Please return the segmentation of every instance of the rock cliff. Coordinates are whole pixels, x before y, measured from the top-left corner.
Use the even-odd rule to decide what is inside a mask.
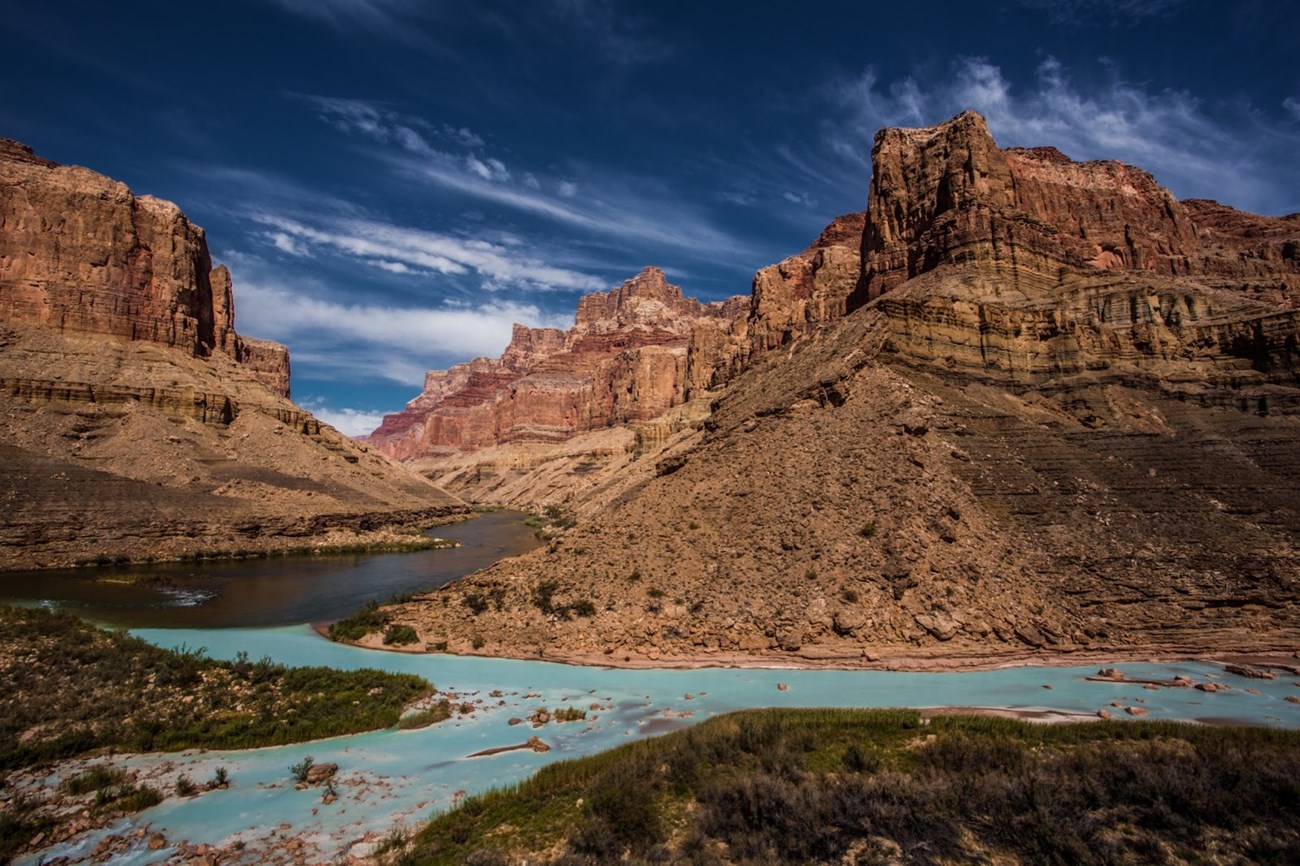
[[[235,331],[232,280],[224,265],[213,270],[203,230],[189,222],[175,204],[149,196],[136,196],[123,184],[85,168],[59,165],[34,155],[28,146],[0,138],[0,319],[70,332],[107,335],[157,343],[203,357],[220,351],[245,364],[273,389],[289,396],[288,353],[281,345],[242,339]]]
[[[515,327],[510,344],[499,359],[479,358],[446,371],[428,372],[423,391],[400,413],[388,416],[368,440],[374,447],[400,460],[451,455],[508,443],[559,443],[584,432],[653,420],[709,388],[736,322],[748,305],[742,297],[706,305],[683,295],[680,288],[668,284],[661,270],[650,267],[612,291],[587,295],[579,300],[574,327],[568,330]]]
[[[1300,639],[1300,413],[1295,306],[1300,218],[1245,215],[1211,202],[1179,202],[1142,170],[1112,162],[1074,163],[1052,148],[1000,150],[979,115],[967,113],[937,127],[879,133],[856,274],[847,253],[804,255],[759,273],[751,314],[737,330],[758,347],[689,434],[655,457],[655,465],[543,550],[496,566],[398,609],[427,641],[453,650],[619,664],[732,663],[762,659],[811,664],[973,664],[1066,653],[1080,659],[1156,653],[1186,656],[1228,651],[1291,652]]]
[[[0,453],[4,457],[0,480],[0,569],[67,565],[83,560],[124,561],[390,540],[390,528],[414,522],[426,524],[466,510],[462,503],[416,474],[321,423],[289,400],[289,361],[285,347],[236,334],[232,282],[224,265],[213,270],[203,233],[172,204],[132,193],[123,185],[83,168],[57,166],[14,142],[0,141]]]

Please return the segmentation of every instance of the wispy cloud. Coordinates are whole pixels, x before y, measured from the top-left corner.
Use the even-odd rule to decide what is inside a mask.
[[[554,0],[551,8],[560,19],[575,26],[586,41],[594,46],[609,60],[615,63],[627,65],[660,62],[670,59],[676,51],[667,40],[650,36],[648,22],[629,13],[625,7],[608,0]]]
[[[447,147],[452,137],[446,128],[439,128],[376,103],[316,96],[307,97],[331,126],[388,146],[375,156],[397,173],[488,204],[504,207],[560,224],[567,231],[577,230],[611,240],[648,242],[716,259],[728,257],[751,264],[755,253],[749,244],[719,228],[691,200],[667,193],[658,179],[620,177],[590,172],[587,179],[553,175],[533,169],[511,169],[502,158],[488,153],[480,143],[458,152]]]
[[[1125,80],[1117,68],[1106,65],[1101,85],[1078,86],[1061,63],[1048,57],[1027,86],[1013,87],[999,66],[984,58],[961,58],[938,80],[910,77],[884,82],[873,68],[836,86],[836,100],[854,113],[853,123],[829,130],[830,147],[847,159],[863,160],[869,152],[871,137],[882,126],[921,126],[933,124],[970,108],[983,114],[1000,146],[1055,145],[1074,159],[1118,159],[1151,171],[1158,181],[1182,197],[1216,197],[1250,210],[1274,213],[1300,209],[1300,169],[1292,157],[1300,148],[1300,130],[1271,122],[1248,104],[1208,106],[1187,91],[1153,90]]]
[[[424,20],[425,16],[439,5],[433,0],[426,2],[419,0],[274,0],[275,4],[291,13],[321,22],[343,33],[349,33],[357,29],[366,30],[390,39],[427,50],[446,51],[445,46],[429,36]]]
[[[375,303],[349,303],[316,295],[300,286],[290,288],[270,275],[262,279],[241,279],[237,286],[239,330],[293,345],[295,363],[321,363],[339,377],[364,379],[376,376],[415,387],[422,382],[424,371],[446,359],[499,355],[508,343],[514,323],[541,326],[570,327],[572,316],[547,316],[537,305],[496,300],[481,304],[428,307],[386,305]]]
[[[1029,8],[1045,10],[1053,21],[1073,25],[1098,25],[1117,26],[1149,18],[1168,15],[1187,5],[1188,0],[1020,0],[1021,5]]]
[[[430,272],[449,275],[478,274],[488,289],[505,283],[516,287],[594,291],[604,288],[604,281],[597,277],[546,263],[514,248],[480,239],[463,238],[371,220],[354,219],[326,220],[324,226],[310,226],[296,220],[277,215],[261,214],[254,218],[274,228],[275,247],[283,249],[280,238],[286,238],[291,249],[306,252],[308,247],[326,247],[392,273]]]

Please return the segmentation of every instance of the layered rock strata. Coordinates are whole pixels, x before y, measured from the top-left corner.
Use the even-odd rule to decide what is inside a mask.
[[[884,130],[877,138],[859,272],[822,289],[823,298],[844,297],[845,316],[813,322],[836,304],[804,304],[807,272],[789,266],[777,290],[796,302],[765,316],[774,328],[693,431],[645,476],[542,551],[503,563],[397,610],[424,640],[459,651],[618,664],[732,663],[761,660],[811,664],[983,664],[1028,657],[1293,651],[1300,638],[1300,383],[1296,377],[1297,217],[1248,216],[1209,202],[1179,203],[1143,171],[1117,163],[1073,163],[1053,149],[999,150],[978,115],[967,114],[926,130]],[[489,607],[472,602],[475,595],[502,600]]]
[[[282,345],[242,338],[234,331],[234,304],[230,274],[224,266],[213,269],[203,230],[190,222],[175,204],[149,196],[136,196],[123,184],[85,168],[59,165],[34,155],[29,147],[0,138],[0,320],[72,332],[107,335],[162,344],[201,357],[220,351],[243,363],[269,386],[286,397],[289,392],[288,354]]]
[[[648,268],[613,291],[586,295],[579,302],[575,324],[570,330],[534,329],[516,325],[510,342],[500,359],[479,358],[446,371],[428,372],[423,391],[400,413],[389,415],[368,440],[377,448],[398,459],[449,455],[514,442],[560,443],[580,433],[654,419],[708,389],[734,323],[746,306],[741,298],[706,305],[683,295],[657,268]]]
[[[285,347],[236,334],[232,282],[224,265],[213,270],[203,233],[172,204],[132,193],[125,186],[86,169],[54,165],[13,142],[0,142],[0,453],[4,456],[0,482],[0,569],[69,565],[83,560],[124,561],[366,542],[389,539],[392,528],[447,519],[467,511],[460,501],[369,447],[343,436],[288,400],[289,359]]]

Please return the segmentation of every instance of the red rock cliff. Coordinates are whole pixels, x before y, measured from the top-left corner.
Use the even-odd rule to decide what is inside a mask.
[[[34,155],[29,147],[0,138],[0,318],[8,321],[159,343],[201,356],[220,351],[241,361],[278,394],[289,394],[288,352],[278,344],[244,339],[234,332],[234,308],[230,276],[224,265],[213,270],[203,230],[192,224],[174,204],[148,196],[135,196],[125,185],[85,168],[59,165]]]
[[[1291,381],[1300,367],[1295,290],[1300,281],[1300,216],[1266,217],[1241,213],[1207,200],[1180,203],[1145,171],[1114,161],[1073,162],[1053,148],[998,149],[981,116],[969,111],[937,126],[921,129],[884,129],[876,136],[859,284],[847,305],[850,310],[871,302],[889,317],[892,350],[912,359],[1000,381],[1044,382],[1078,374],[1122,376],[1138,370],[1149,379],[1198,381],[1216,393],[1199,398],[1216,402],[1238,401],[1241,381],[1225,371],[1247,369],[1275,381]]]
[[[940,265],[978,265],[1014,286],[1032,291],[1056,284],[1067,271],[1125,270],[1157,276],[1218,275],[1246,281],[1300,270],[1296,238],[1300,216],[1277,218],[1244,214],[1208,201],[1179,202],[1146,171],[1115,161],[1074,162],[1053,147],[998,149],[981,115],[968,111],[940,125],[918,129],[883,128],[875,138],[867,220],[862,240],[861,290],[849,304],[852,309]]]
[[[714,371],[731,348],[730,335],[749,305],[744,297],[708,304],[683,296],[680,288],[668,284],[661,270],[649,266],[633,279],[608,292],[585,295],[579,302],[574,327],[568,330],[515,327],[510,344],[499,359],[481,358],[427,375],[424,390],[402,412],[387,416],[368,442],[396,459],[469,451],[506,442],[530,441],[559,442],[585,431],[657,417],[710,385]]]

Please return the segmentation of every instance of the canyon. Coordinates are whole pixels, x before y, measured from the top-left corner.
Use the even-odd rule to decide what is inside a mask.
[[[609,664],[985,664],[1040,656],[1293,651],[1300,634],[1296,605],[1298,485],[1300,218],[1248,215],[1209,201],[1179,202],[1143,170],[1114,162],[1075,163],[1053,148],[999,149],[978,114],[967,112],[933,128],[882,130],[875,139],[866,214],[839,218],[808,251],[756,274],[748,310],[687,345],[675,379],[657,379],[663,415],[593,412],[605,429],[565,428],[566,441],[523,442],[526,416],[511,416],[511,435],[462,449],[453,435],[413,464],[473,499],[555,506],[579,518],[544,550],[507,561],[393,610],[429,644],[460,652]],[[450,414],[454,399],[431,388],[407,411]],[[490,386],[461,400],[496,407],[502,392]]]
[[[172,203],[132,193],[125,185],[87,169],[50,163],[16,141],[0,140],[0,455],[0,492],[5,504],[0,529],[0,569],[146,560],[409,541],[404,532],[467,512],[463,502],[370,448],[345,437],[289,400],[289,352],[278,344],[248,338],[235,332],[233,280],[224,264],[213,268],[204,233]]]

